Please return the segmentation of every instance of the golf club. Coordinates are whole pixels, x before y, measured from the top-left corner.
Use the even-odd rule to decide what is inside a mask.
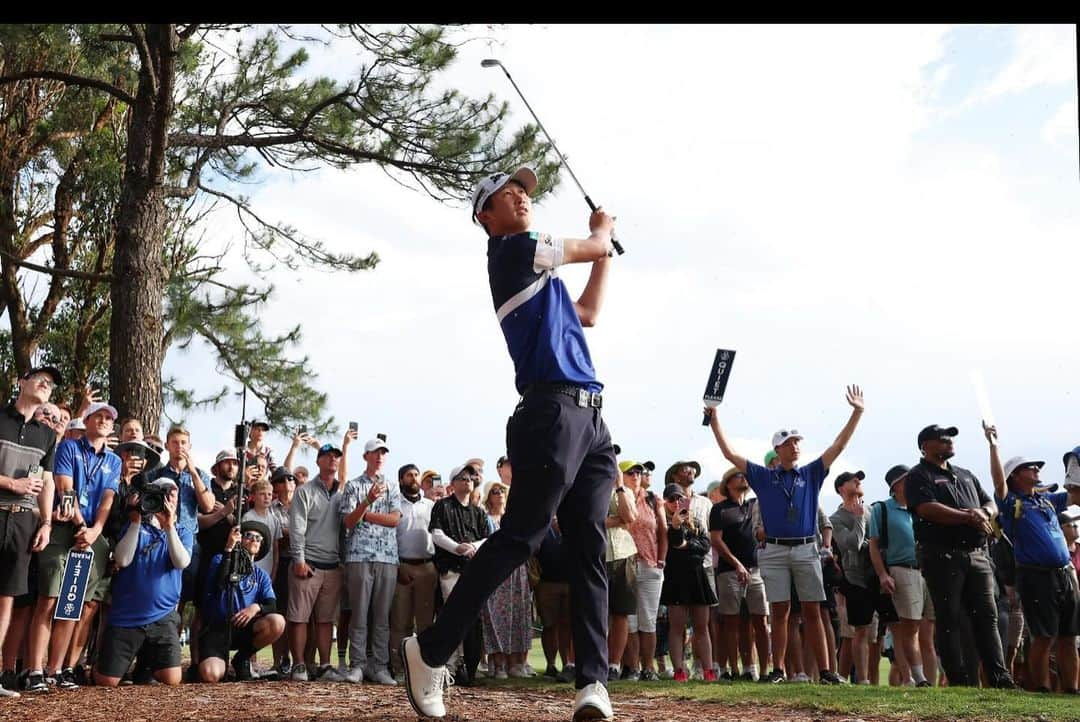
[[[497,66],[501,68],[522,100],[555,151],[562,165],[569,173],[583,195],[586,202],[591,210],[595,211],[598,207],[591,199],[567,162],[565,157],[558,148],[554,140],[546,130],[539,118],[503,64],[498,59],[485,59],[481,61],[482,67],[488,68]],[[624,253],[624,249],[612,232],[612,245],[615,251],[620,255]]]

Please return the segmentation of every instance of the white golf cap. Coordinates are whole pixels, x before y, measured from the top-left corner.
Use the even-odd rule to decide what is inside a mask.
[[[389,449],[385,441],[375,438],[366,442],[364,448],[364,454],[379,449],[384,449],[389,453]]]
[[[67,430],[85,430],[85,425],[82,419],[72,419],[67,426]]]
[[[522,166],[510,174],[499,172],[484,177],[475,188],[472,196],[471,215],[474,222],[478,222],[476,216],[490,196],[511,180],[515,180],[522,184],[527,194],[531,195],[539,182],[533,169],[527,166]]]
[[[115,407],[105,403],[98,402],[90,405],[82,417],[84,421],[90,416],[103,410],[107,411],[113,420],[118,419],[118,413]]]
[[[1004,463],[1004,473],[1006,480],[1010,477],[1014,471],[1022,467],[1029,466],[1035,466],[1040,469],[1043,467],[1045,462],[1042,461],[1030,460],[1022,456],[1017,456],[1009,459]]]
[[[466,470],[470,470],[474,474],[478,473],[476,467],[467,463],[453,468],[450,474],[450,481],[454,481]]]
[[[774,448],[779,446],[792,438],[802,440],[804,437],[795,429],[782,429],[773,434],[772,440],[772,445]]]

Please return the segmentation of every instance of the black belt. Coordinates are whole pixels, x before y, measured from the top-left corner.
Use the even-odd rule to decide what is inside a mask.
[[[919,568],[918,564],[900,563],[896,563],[892,564],[888,564],[887,566],[895,567],[899,567],[909,569],[918,570]]]
[[[920,542],[918,546],[924,550],[934,553],[951,553],[958,552],[969,553],[985,549],[986,542],[977,545],[963,544],[946,545],[933,542]]]
[[[591,392],[579,386],[560,383],[540,383],[530,385],[524,388],[521,396],[525,397],[532,393],[559,393],[573,398],[579,407],[586,408],[602,408],[602,394],[597,392]]]
[[[336,570],[340,567],[340,563],[324,563],[316,562],[308,560],[306,563],[310,567],[321,570],[326,571]]]
[[[810,536],[808,537],[782,538],[770,537],[766,537],[766,542],[791,547],[798,546],[817,541],[815,536]]]
[[[433,562],[433,559],[431,558],[414,559],[398,558],[401,563],[412,565],[422,565]]]

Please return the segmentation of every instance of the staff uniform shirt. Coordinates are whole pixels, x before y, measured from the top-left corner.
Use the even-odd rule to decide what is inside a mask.
[[[1014,557],[1018,565],[1051,568],[1061,568],[1071,563],[1063,531],[1058,521],[1058,515],[1068,507],[1068,492],[1049,494],[1037,492],[1030,494],[1018,494],[1010,488],[1004,499],[995,499],[999,509],[1001,526],[1013,544]]]
[[[53,471],[56,437],[55,432],[48,426],[32,418],[29,422],[15,407],[14,403],[9,403],[0,414],[0,475],[16,478],[25,478],[31,465],[40,465],[44,471]],[[6,489],[0,489],[0,504],[12,504],[28,509],[37,508],[37,496],[32,494],[20,495]]]
[[[396,528],[397,545],[399,558],[412,560],[423,559],[431,559],[434,555],[435,549],[429,529],[434,502],[421,495],[416,501],[412,501],[402,495],[400,502],[401,517]]]
[[[182,570],[175,568],[169,555],[166,534],[164,530],[145,522],[140,525],[138,545],[132,563],[118,571],[114,577],[111,590],[112,600],[108,623],[113,626],[124,628],[134,628],[148,625],[160,620],[175,610],[180,599]],[[194,541],[190,530],[177,526],[177,535],[189,555]]]
[[[224,554],[216,554],[209,564],[206,586],[205,602],[200,609],[207,623],[223,623],[229,620],[230,596],[232,596],[232,611],[235,613],[254,604],[261,605],[277,601],[269,575],[256,565],[253,569],[253,573],[244,577],[236,584],[228,584],[223,587],[218,583],[219,570],[224,558]]]
[[[758,500],[764,529],[767,536],[779,538],[795,538],[816,536],[817,530],[818,496],[828,471],[820,457],[809,464],[786,470],[780,466],[772,470],[747,460],[747,479]]]
[[[757,566],[757,542],[753,534],[753,511],[757,504],[757,499],[744,497],[743,503],[739,504],[729,498],[712,507],[708,527],[710,531],[720,531],[724,542],[735,557],[747,570]],[[717,554],[716,569],[718,573],[734,571],[734,568],[723,555]]]
[[[563,281],[557,276],[557,269],[564,263],[562,239],[535,232],[524,232],[512,235],[490,237],[488,243],[488,275],[495,310],[515,367],[515,381],[518,392],[523,393],[527,386],[540,383],[567,383],[598,393],[603,387],[597,380],[578,314]]]
[[[370,521],[361,520],[352,528],[345,530],[344,549],[344,559],[346,563],[367,562],[375,562],[398,565],[397,533],[395,528],[381,525]],[[373,479],[365,473],[347,482],[341,495],[339,512],[343,524],[347,515],[353,512],[367,495],[374,484],[380,482],[386,485],[386,490],[368,507],[368,511],[381,514],[386,514],[401,511],[400,492],[397,485],[387,484],[384,476],[379,474]]]
[[[176,482],[178,490],[177,524],[189,530],[195,535],[198,531],[198,501],[193,479],[189,468],[179,471],[167,464],[146,474],[149,482],[161,478],[166,478]],[[212,479],[204,472],[199,470],[200,478],[206,488],[212,488]]]
[[[942,547],[972,549],[985,545],[986,537],[982,532],[968,525],[940,525],[918,516],[919,505],[929,502],[937,502],[956,510],[977,509],[990,502],[990,498],[982,488],[974,474],[968,470],[948,464],[944,469],[923,460],[913,467],[905,480],[906,497],[909,507],[916,516],[913,528],[916,542],[934,544]]]
[[[884,505],[877,503],[870,506],[870,537],[882,540],[884,528],[882,517],[886,518],[888,527],[887,534],[887,546],[880,550],[886,566],[902,565],[917,567],[917,560],[913,526],[913,516],[908,508],[900,505],[895,498],[891,497],[882,502]]]
[[[106,491],[111,491],[115,494],[118,490],[122,463],[120,457],[104,446],[100,454],[84,437],[63,441],[57,449],[54,467],[54,474],[68,476],[72,478],[77,501],[84,521],[92,526]],[[59,493],[55,500],[55,505],[59,506]]]

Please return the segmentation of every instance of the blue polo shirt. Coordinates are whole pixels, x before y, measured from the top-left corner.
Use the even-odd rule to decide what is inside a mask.
[[[70,476],[73,480],[73,486],[83,519],[89,525],[93,525],[98,510],[105,492],[110,490],[116,493],[118,489],[122,463],[120,457],[105,446],[100,454],[93,447],[84,437],[62,441],[56,451],[53,469],[54,475]],[[59,494],[57,494],[54,504],[59,506]]]
[[[597,380],[578,314],[564,283],[557,275],[557,269],[563,262],[562,240],[533,231],[513,235],[492,237],[488,241],[488,272],[494,307],[515,367],[515,381],[518,392],[522,393],[527,386],[539,383],[570,383],[598,393],[603,387]]]
[[[817,534],[817,514],[819,493],[828,471],[819,457],[809,464],[788,470],[779,467],[772,469],[747,461],[746,478],[758,498],[762,522],[767,536],[781,538],[809,537]],[[789,509],[794,509],[794,520],[789,520]]]
[[[886,509],[885,515],[888,526],[887,533],[887,547],[882,551],[885,565],[917,565],[912,513],[906,508],[899,505],[895,498],[891,497],[880,503],[874,503],[870,509],[869,536],[881,541],[883,528],[882,519],[882,503]]]
[[[148,482],[161,478],[166,478],[175,482],[178,487],[177,525],[187,529],[194,535],[198,532],[198,525],[197,516],[198,512],[197,501],[193,480],[189,470],[177,471],[167,464],[147,473]],[[200,476],[206,488],[211,488],[211,478],[203,472],[200,472]]]
[[[1068,492],[1049,494],[1036,492],[1029,495],[1021,495],[1010,489],[1004,499],[995,498],[1000,514],[999,518],[1002,528],[1012,542],[1015,559],[1018,565],[1023,565],[1052,568],[1060,568],[1070,563],[1070,557],[1063,532],[1058,521],[1058,514],[1068,506]]]
[[[221,589],[218,585],[217,575],[224,558],[224,554],[216,554],[211,561],[205,579],[205,589],[204,602],[200,608],[203,618],[210,623],[221,623],[229,620],[229,595],[233,597],[233,613],[252,605],[265,603],[276,598],[269,575],[259,567],[254,567],[253,573],[241,579],[238,585],[230,585],[225,589]]]
[[[132,563],[116,572],[112,585],[112,602],[108,623],[113,626],[124,628],[134,628],[148,625],[160,620],[175,610],[180,599],[182,570],[175,568],[169,555],[165,531],[145,522],[140,525],[138,545]],[[183,545],[191,553],[193,536],[189,530],[177,526],[177,533]],[[125,535],[130,524],[123,529]]]

